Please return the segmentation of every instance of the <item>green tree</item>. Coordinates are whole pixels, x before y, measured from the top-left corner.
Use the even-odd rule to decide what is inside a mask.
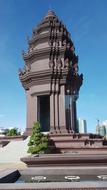
[[[34,154],[41,153],[46,153],[48,149],[48,137],[42,133],[41,132],[41,127],[39,122],[35,122],[37,123],[34,123],[32,131],[32,135],[31,136],[28,144],[29,148],[28,149],[28,153]]]
[[[15,136],[20,135],[20,132],[18,132],[17,128],[11,128],[13,129],[9,129],[6,131],[6,135],[9,136]]]

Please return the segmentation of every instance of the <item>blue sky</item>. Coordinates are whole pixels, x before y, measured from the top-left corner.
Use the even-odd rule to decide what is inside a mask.
[[[88,130],[90,132],[95,132],[96,120],[98,119],[102,121],[107,119],[107,1],[105,0],[38,0],[0,0],[0,90],[0,127],[12,127],[25,128],[26,122],[26,99],[25,94],[18,77],[18,68],[23,67],[24,63],[22,58],[21,51],[27,49],[27,36],[31,36],[32,30],[41,20],[45,16],[47,12],[50,7],[54,10],[57,16],[64,22],[70,33],[75,46],[76,52],[79,56],[79,72],[84,74],[84,83],[80,91],[80,96],[77,104],[78,116],[87,120]]]

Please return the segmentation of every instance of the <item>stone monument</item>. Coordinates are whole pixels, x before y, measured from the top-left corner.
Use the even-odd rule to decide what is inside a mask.
[[[78,74],[78,57],[75,53],[75,48],[73,42],[67,29],[65,25],[58,18],[53,11],[49,10],[47,14],[36,28],[33,29],[33,33],[31,39],[28,39],[28,51],[23,53],[23,57],[25,64],[24,70],[19,69],[19,77],[23,87],[24,87],[26,93],[27,109],[27,124],[25,134],[27,136],[31,134],[34,122],[39,121],[41,125],[43,131],[48,131],[51,144],[50,145],[54,152],[65,152],[73,150],[82,151],[88,149],[93,150],[91,151],[99,150],[103,147],[105,150],[103,139],[97,135],[89,134],[79,134],[77,130],[77,121],[76,106],[76,102],[79,96],[79,91],[81,86],[83,82],[83,74]]]
[[[27,107],[27,121],[26,134],[29,135],[31,134],[33,123],[40,120],[42,131],[48,131],[53,134],[54,133],[64,133],[71,132],[75,133],[77,129],[76,122],[77,124],[76,107],[76,101],[79,94],[79,90],[83,80],[83,75],[78,75],[78,57],[75,53],[75,49],[69,33],[65,26],[58,18],[53,11],[49,10],[47,14],[43,19],[39,25],[35,28],[33,30],[32,38],[28,40],[29,49],[25,54],[23,51],[23,58],[25,62],[25,66],[24,70],[19,69],[19,74],[20,80],[24,88],[26,93]]]

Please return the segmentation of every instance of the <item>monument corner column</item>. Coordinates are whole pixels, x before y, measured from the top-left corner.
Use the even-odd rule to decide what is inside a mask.
[[[60,87],[59,102],[59,120],[60,132],[62,133],[66,133],[67,132],[66,127],[66,123],[65,108],[65,85],[61,85]]]
[[[75,95],[71,95],[71,130],[75,133],[77,129],[77,114],[76,105],[76,101],[77,99]]]
[[[26,105],[27,109],[27,118],[26,116],[27,120],[26,118],[26,124],[27,126],[25,134],[30,135],[32,132],[32,128],[34,123],[37,122],[37,96],[33,96],[30,94],[30,90],[26,91],[26,103],[27,107]]]

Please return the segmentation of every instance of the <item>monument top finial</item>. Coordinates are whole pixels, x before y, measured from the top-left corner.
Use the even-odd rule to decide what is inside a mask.
[[[50,17],[56,17],[55,12],[53,10],[49,9],[47,15],[46,14],[45,18]]]

